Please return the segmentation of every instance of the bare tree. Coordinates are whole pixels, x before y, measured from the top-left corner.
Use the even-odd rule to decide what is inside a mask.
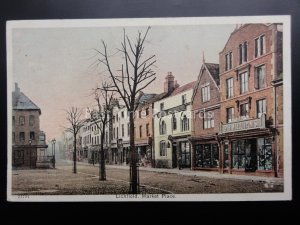
[[[144,46],[146,38],[150,29],[149,26],[144,34],[139,30],[134,46],[124,29],[123,32],[123,40],[121,44],[121,49],[117,49],[122,55],[124,60],[119,70],[113,70],[111,64],[111,55],[109,55],[107,45],[102,39],[102,51],[96,50],[99,54],[98,63],[104,65],[106,68],[112,83],[109,90],[118,92],[126,107],[129,113],[130,129],[130,179],[130,192],[135,194],[138,193],[138,184],[137,161],[137,152],[135,148],[134,125],[134,114],[139,104],[137,98],[140,91],[141,91],[151,84],[156,78],[156,74],[152,69],[156,62],[154,54],[149,57],[144,57]]]
[[[66,111],[67,115],[67,119],[69,123],[70,126],[64,130],[66,130],[66,132],[69,132],[73,134],[74,142],[73,162],[73,173],[77,173],[76,160],[76,154],[77,148],[76,150],[77,144],[77,135],[84,123],[84,121],[85,120],[81,119],[82,115],[82,111],[80,110],[76,107],[71,107],[70,109]]]
[[[99,163],[99,180],[106,180],[105,159],[104,145],[105,135],[105,129],[112,118],[111,112],[112,108],[112,104],[111,104],[113,99],[114,93],[109,90],[111,85],[107,84],[109,83],[103,82],[101,87],[96,88],[94,92],[94,96],[97,104],[97,111],[88,109],[89,112],[91,116],[91,119],[100,131],[100,143],[99,156],[100,154]]]

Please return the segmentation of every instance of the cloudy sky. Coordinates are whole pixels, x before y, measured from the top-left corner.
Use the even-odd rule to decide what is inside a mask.
[[[94,48],[101,50],[101,39],[106,42],[111,53],[115,52],[122,40],[123,27],[131,39],[135,39],[138,30],[145,31],[145,26],[137,27],[116,26],[112,27],[108,25],[104,27],[65,27],[57,28],[53,27],[27,28],[13,28],[12,33],[12,83],[17,82],[22,91],[42,109],[41,121],[41,130],[46,131],[47,139],[59,138],[63,130],[62,126],[66,125],[66,115],[65,110],[72,106],[85,108],[94,104],[93,99],[90,95],[91,91],[103,78],[103,67],[92,66],[96,58]],[[155,54],[157,62],[154,69],[158,78],[145,91],[159,93],[163,91],[163,79],[170,70],[181,85],[197,79],[202,64],[204,52],[206,62],[218,63],[219,53],[224,46],[230,34],[234,29],[236,25],[203,25],[177,25],[167,26],[151,25],[144,52],[145,56]],[[116,68],[121,64],[121,59],[117,55],[111,59]]]

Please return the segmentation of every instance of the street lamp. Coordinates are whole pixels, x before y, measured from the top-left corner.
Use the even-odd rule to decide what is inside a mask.
[[[52,150],[54,150],[52,154],[53,154],[53,168],[55,168],[55,144],[56,142],[55,137],[52,141]]]

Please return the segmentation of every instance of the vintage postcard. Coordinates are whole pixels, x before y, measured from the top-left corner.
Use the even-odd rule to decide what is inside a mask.
[[[8,132],[7,201],[213,201],[255,201],[292,200],[291,96],[291,33],[290,16],[248,16],[244,17],[211,17],[130,19],[28,20],[7,22],[7,84]]]

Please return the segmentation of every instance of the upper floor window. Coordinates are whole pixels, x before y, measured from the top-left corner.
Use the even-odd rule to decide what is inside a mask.
[[[20,132],[19,135],[19,141],[21,142],[25,142],[25,132]]]
[[[139,130],[140,138],[142,138],[142,126],[140,124]]]
[[[260,118],[261,116],[261,115],[266,113],[266,99],[260,99],[262,100],[258,100],[256,103],[257,111],[256,109],[257,113],[257,118]]]
[[[113,129],[113,137],[115,140],[116,136],[116,132],[115,134],[116,129],[114,127]]]
[[[120,133],[118,132],[119,130],[117,126],[116,132],[117,134],[116,133],[117,137],[117,140],[119,138],[118,134]]]
[[[207,85],[201,88],[203,89],[201,89],[202,95],[202,102],[205,102],[210,100],[210,87],[211,86]]]
[[[226,54],[225,57],[225,71],[232,69],[232,52],[230,52]]]
[[[189,120],[186,115],[184,115],[181,121],[181,130],[184,131],[188,131],[189,129]]]
[[[261,56],[261,55],[265,54],[265,35],[261,35],[261,36],[255,39],[255,58]]]
[[[143,117],[142,116],[142,111],[140,109],[139,114],[139,118]]]
[[[15,126],[15,116],[13,116],[12,119],[12,125]]]
[[[121,112],[121,117],[124,118],[124,111]]]
[[[183,95],[182,96],[182,104],[186,104],[186,94],[185,94]]]
[[[107,145],[108,143],[108,132],[106,130],[105,135],[105,141]]]
[[[12,142],[15,143],[15,132],[12,132]]]
[[[128,121],[127,126],[127,131],[129,137],[130,135],[130,123]]]
[[[240,76],[240,93],[243,94],[243,93],[248,92],[248,72],[243,72],[245,73],[241,73]]]
[[[147,117],[149,114],[149,109],[148,106],[145,110],[146,114]]]
[[[175,130],[177,129],[177,120],[175,115],[172,115],[172,129]]]
[[[124,124],[122,124],[122,129],[121,132],[123,138],[124,136]]]
[[[232,106],[231,108],[227,108],[226,111],[227,121],[228,123],[233,121],[234,117],[234,109]]]
[[[247,103],[243,104],[241,104],[240,107],[240,116],[243,117],[248,117],[249,109],[249,104]]]
[[[35,140],[35,132],[30,132],[30,140]]]
[[[25,125],[25,116],[20,116],[19,119],[19,125],[21,126]]]
[[[233,97],[233,78],[230,78],[226,80],[226,98],[230,98]]]
[[[243,42],[245,43],[239,45],[239,64],[242,64],[243,62],[247,62],[247,44],[248,46],[247,42]]]
[[[150,133],[149,124],[150,123],[146,124],[146,135],[149,136],[150,136]]]
[[[165,141],[161,141],[160,144],[160,156],[167,156],[167,152],[166,143]]]
[[[265,65],[261,65],[263,66],[256,67],[255,70],[255,87],[256,89],[260,89],[265,87]]]
[[[160,135],[166,134],[166,125],[165,121],[162,121],[160,124]]]
[[[204,129],[213,128],[214,126],[214,113],[212,112],[205,112],[203,122],[203,127]]]
[[[160,103],[160,111],[163,111],[164,109],[164,103]]]
[[[34,115],[30,115],[29,118],[29,125],[32,126],[34,125],[35,119]]]

